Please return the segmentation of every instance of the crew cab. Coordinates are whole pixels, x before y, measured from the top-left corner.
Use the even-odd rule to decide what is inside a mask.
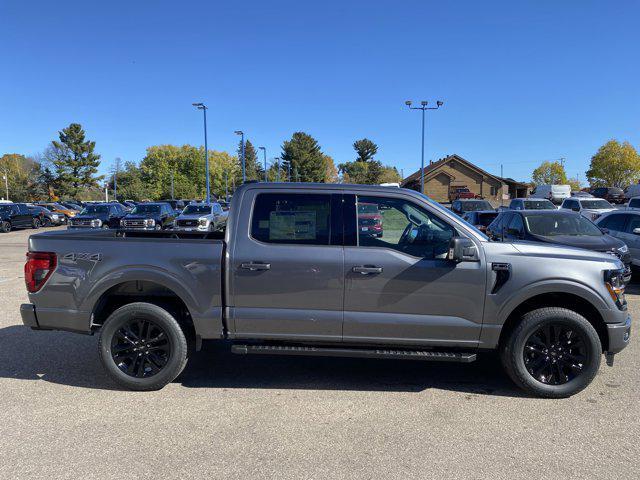
[[[228,213],[222,209],[222,206],[218,202],[214,203],[191,204],[186,206],[180,215],[175,220],[174,230],[193,231],[199,231],[203,232],[220,230],[224,228],[228,217]]]
[[[598,198],[573,198],[564,200],[561,206],[561,209],[574,211],[579,213],[588,219],[594,221],[604,214],[615,210],[617,209],[606,200]]]
[[[122,227],[130,229],[153,230],[163,230],[173,227],[176,214],[170,204],[163,202],[158,202],[154,203],[139,203],[132,211],[128,213],[121,219],[120,224]]]
[[[347,356],[472,363],[481,352],[499,350],[506,371],[516,384],[532,394],[550,398],[570,396],[586,387],[596,375],[604,352],[609,365],[629,341],[631,322],[624,297],[623,263],[612,255],[568,247],[520,242],[492,242],[481,232],[419,192],[375,186],[336,184],[248,183],[236,190],[225,232],[106,230],[53,231],[30,236],[25,278],[30,302],[20,307],[24,324],[36,330],[62,330],[99,335],[98,352],[105,369],[118,385],[135,390],[159,389],[182,373],[189,356],[201,348],[203,339],[224,340],[233,353]],[[360,204],[376,205],[383,219],[384,237],[361,234],[359,227]]]

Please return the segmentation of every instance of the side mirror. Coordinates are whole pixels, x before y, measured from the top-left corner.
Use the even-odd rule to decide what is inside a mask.
[[[450,239],[448,259],[457,263],[464,262],[478,262],[479,260],[478,249],[474,242],[468,238],[460,237],[454,237]]]
[[[640,235],[640,228],[634,228],[633,230],[633,234],[638,235]]]

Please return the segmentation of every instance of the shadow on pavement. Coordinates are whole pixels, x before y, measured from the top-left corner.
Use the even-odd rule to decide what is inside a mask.
[[[505,375],[496,356],[489,354],[481,355],[476,362],[469,364],[432,363],[415,361],[288,356],[243,356],[230,353],[229,344],[221,342],[205,342],[203,350],[193,356],[184,372],[176,381],[189,388],[221,388],[286,389],[364,391],[416,392],[432,388],[468,393],[507,396],[524,396]],[[112,390],[118,388],[105,373],[98,357],[97,338],[63,332],[35,332],[23,326],[16,325],[0,329],[0,377],[39,381],[79,387]]]

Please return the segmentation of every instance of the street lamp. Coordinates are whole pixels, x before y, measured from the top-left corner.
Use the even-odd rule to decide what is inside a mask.
[[[268,180],[267,173],[267,162],[266,149],[264,146],[260,146],[259,149],[263,151],[264,159],[264,168],[265,174],[264,172],[265,178],[265,182],[269,181]]]
[[[245,183],[246,181],[245,159],[245,151],[244,132],[242,131],[235,131],[234,133],[238,135],[241,135],[241,153],[242,159],[241,157],[242,171],[242,182]]]
[[[3,179],[5,182],[6,196],[5,200],[9,200],[8,187],[8,173],[6,170],[5,173],[3,175]]]
[[[198,109],[203,111],[204,121],[204,130],[205,152],[205,164],[206,186],[206,203],[210,203],[210,188],[209,169],[208,152],[207,137],[206,114],[207,107],[202,103],[193,103],[192,105]]]
[[[421,185],[421,193],[425,194],[424,189],[424,162],[425,140],[425,110],[437,110],[443,105],[443,101],[437,101],[435,107],[428,107],[428,101],[420,101],[420,107],[413,107],[411,99],[404,102],[411,110],[422,110],[422,140],[421,163],[420,177]]]
[[[274,160],[276,160],[276,182],[279,182],[280,168],[280,157],[275,157]]]

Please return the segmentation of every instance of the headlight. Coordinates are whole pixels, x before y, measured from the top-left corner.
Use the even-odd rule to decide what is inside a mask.
[[[91,227],[93,228],[97,228],[102,226],[102,221],[99,219],[95,219],[91,220]]]
[[[618,252],[622,254],[625,254],[629,252],[629,249],[627,245],[625,244],[617,249]]]
[[[147,227],[151,227],[155,226],[155,220],[153,219],[145,219],[144,221],[144,225]]]
[[[125,226],[125,221],[126,220],[122,219],[120,221],[120,226],[123,227]]]
[[[625,310],[627,304],[625,296],[624,270],[620,269],[621,270],[606,270],[604,273],[604,279],[606,287],[613,301],[620,310]]]
[[[209,221],[205,218],[200,218],[199,221],[199,225],[205,227],[207,226],[208,222]]]
[[[52,220],[57,221],[59,220],[59,216],[57,214],[53,214],[51,215],[52,219]]]

